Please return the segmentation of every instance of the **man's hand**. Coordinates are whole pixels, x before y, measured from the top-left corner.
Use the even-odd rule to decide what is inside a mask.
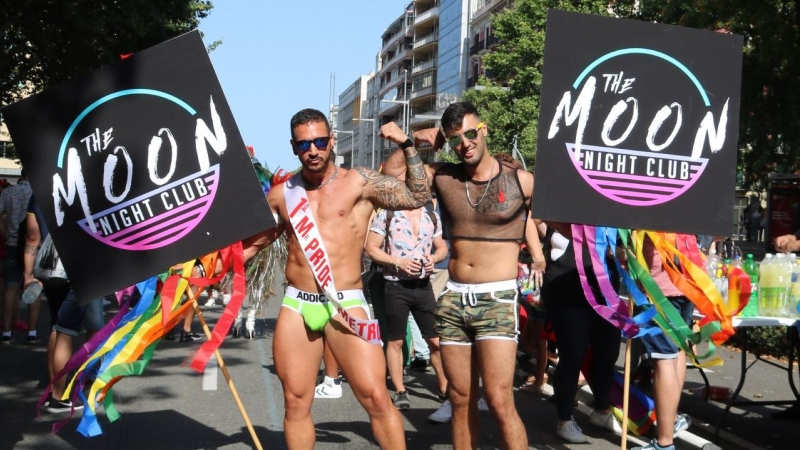
[[[440,150],[444,146],[446,139],[440,128],[430,128],[417,131],[412,134],[415,146],[421,143],[427,143],[431,145],[435,151]]]
[[[794,251],[798,247],[797,238],[791,234],[786,234],[788,235],[781,236],[775,239],[775,247],[778,251],[786,253]]]
[[[405,142],[409,138],[404,131],[394,122],[390,122],[380,127],[381,131],[380,136],[384,139],[390,140],[392,142],[399,145]]]
[[[37,283],[41,285],[42,284],[40,280],[36,279],[32,274],[24,274],[23,286],[23,290],[33,283]]]
[[[400,270],[400,271],[410,276],[414,276],[419,275],[422,269],[422,264],[418,261],[414,259],[406,258],[399,258],[397,262],[397,266]]]
[[[543,275],[545,263],[542,261],[540,262],[530,264],[529,273],[530,273],[528,282],[532,284],[536,288],[541,288],[543,281]]]
[[[423,260],[425,261],[424,268],[427,274],[432,274],[432,273],[434,269],[434,264],[433,259],[434,258],[430,257]]]

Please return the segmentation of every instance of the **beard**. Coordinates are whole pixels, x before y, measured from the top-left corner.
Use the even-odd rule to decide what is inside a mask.
[[[301,159],[301,163],[303,167],[303,169],[310,173],[320,173],[325,171],[332,160],[335,156],[335,152],[330,151],[326,157],[321,156],[314,158]]]

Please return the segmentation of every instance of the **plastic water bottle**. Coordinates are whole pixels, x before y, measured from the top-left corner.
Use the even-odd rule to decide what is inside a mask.
[[[709,253],[706,259],[705,266],[706,272],[713,281],[716,276],[716,271],[718,262],[719,264],[719,259],[716,254],[716,245],[712,244],[709,250]]]
[[[759,269],[758,265],[754,259],[752,254],[747,254],[747,256],[743,266],[744,271],[749,275],[751,283],[751,294],[747,304],[741,313],[742,316],[747,317],[753,317],[759,314],[758,308],[759,288]]]
[[[783,316],[788,300],[789,292],[791,285],[791,275],[792,269],[788,258],[783,254],[781,253],[776,255],[777,260],[776,269],[776,284],[778,289],[774,306],[773,305],[772,316]]]
[[[728,289],[727,296],[727,308],[728,314],[732,314],[738,310],[740,306],[740,286],[738,282],[738,276],[743,272],[743,266],[739,254],[735,255],[733,260],[728,267],[727,276]]]
[[[34,303],[41,293],[42,289],[42,284],[34,282],[29,285],[24,291],[22,295],[22,302],[28,305]]]
[[[718,264],[718,265],[714,280],[714,284],[717,289],[720,293],[725,304],[728,305],[728,280],[723,274],[722,264]],[[728,310],[731,308],[727,308]]]
[[[776,298],[777,292],[775,284],[776,282],[773,273],[774,260],[773,255],[768,253],[760,265],[759,278],[760,282],[759,287],[759,298],[758,307],[759,315],[766,316],[770,315]]]
[[[800,265],[795,254],[790,254],[789,259],[791,263],[791,281],[788,300],[783,315],[786,317],[798,317],[798,303],[800,303]]]

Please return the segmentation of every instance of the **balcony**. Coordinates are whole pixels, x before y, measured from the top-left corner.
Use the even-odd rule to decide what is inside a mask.
[[[483,45],[485,41],[479,41],[475,43],[470,47],[469,56],[474,56],[478,54],[484,47]]]
[[[382,47],[381,52],[383,53],[391,49],[395,45],[403,39],[403,38],[412,36],[412,27],[407,27],[398,32],[390,37]]]
[[[411,95],[411,99],[414,100],[420,98],[436,94],[435,93],[435,89],[434,85],[429,87],[415,90],[412,91]]]
[[[434,57],[429,60],[419,63],[412,67],[411,74],[416,74],[436,67],[436,61]]]
[[[416,15],[415,20],[415,27],[423,24],[429,20],[439,17],[440,12],[439,7],[434,7],[420,14]]]
[[[492,49],[498,45],[500,41],[499,40],[495,35],[491,35],[487,38],[486,43],[486,48],[491,49]]]
[[[476,21],[481,19],[485,17],[493,10],[495,6],[504,0],[478,0],[476,11],[471,15],[471,21]]]
[[[395,77],[388,82],[380,88],[379,93],[382,96],[387,92],[393,88],[399,86],[403,81],[405,77],[400,74]]]
[[[405,50],[399,52],[389,60],[383,63],[381,71],[384,72],[392,68],[396,64],[400,61],[407,59],[411,59],[411,50]]]
[[[403,107],[403,103],[393,102],[382,102],[378,114],[381,116],[386,115],[391,112],[397,109]]]
[[[434,31],[423,37],[419,38],[414,41],[414,50],[428,45],[434,43],[438,41],[438,29],[434,29]]]

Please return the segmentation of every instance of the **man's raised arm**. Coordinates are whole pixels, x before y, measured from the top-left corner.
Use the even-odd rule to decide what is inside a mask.
[[[381,136],[400,146],[405,160],[404,170],[405,176],[405,184],[393,176],[383,175],[371,169],[361,168],[356,169],[367,182],[364,188],[364,196],[377,206],[392,210],[415,209],[421,207],[430,200],[430,186],[425,168],[419,155],[414,147],[414,143],[394,122],[381,126]]]

